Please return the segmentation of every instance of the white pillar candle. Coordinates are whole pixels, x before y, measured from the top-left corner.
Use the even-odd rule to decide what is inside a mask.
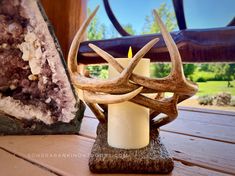
[[[108,104],[108,144],[113,147],[117,148],[128,149],[136,149],[144,147],[149,144],[150,127],[149,120],[149,109],[133,103],[128,101],[129,102],[125,102],[116,104]],[[150,76],[150,60],[142,58],[134,70],[134,73],[145,76]],[[117,61],[124,67],[126,67],[132,58],[118,58]],[[116,77],[119,73],[111,66],[109,66],[109,78]]]

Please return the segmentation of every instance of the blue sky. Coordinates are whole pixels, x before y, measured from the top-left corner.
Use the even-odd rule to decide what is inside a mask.
[[[230,22],[235,15],[235,0],[184,0],[185,14],[188,28],[196,29],[197,28],[207,28],[220,27],[224,26]],[[154,8],[158,8],[162,3],[166,3],[168,8],[171,10],[173,10],[172,0],[109,0],[112,8],[116,16],[121,24],[131,24],[137,33],[138,35],[142,31],[145,21],[145,15],[151,15]],[[102,0],[88,0],[88,6],[92,11],[97,5],[101,5],[97,15],[99,22],[104,24],[107,26],[112,26],[108,18],[104,9],[103,2]]]

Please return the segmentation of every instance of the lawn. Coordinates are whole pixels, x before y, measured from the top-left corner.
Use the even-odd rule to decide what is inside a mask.
[[[198,96],[205,95],[215,95],[219,93],[220,92],[227,92],[232,94],[232,96],[235,96],[235,81],[233,81],[230,83],[234,86],[229,88],[227,86],[227,81],[208,81],[206,82],[200,82],[196,83],[199,85],[199,90],[197,94]]]

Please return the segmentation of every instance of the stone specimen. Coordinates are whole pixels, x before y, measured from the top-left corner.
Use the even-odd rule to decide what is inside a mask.
[[[78,133],[84,109],[84,105],[76,96],[70,83],[64,60],[57,40],[42,7],[38,1],[34,0],[0,0],[0,134],[43,134],[66,133]]]

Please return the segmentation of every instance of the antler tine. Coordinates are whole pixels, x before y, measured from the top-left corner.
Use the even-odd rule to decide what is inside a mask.
[[[178,96],[177,100],[178,98],[177,103],[177,104],[191,97],[192,96],[184,95],[176,95]],[[151,110],[152,112],[150,114],[150,119],[152,119],[156,117],[156,116],[160,114],[160,112],[155,110]],[[163,98],[163,101],[166,101],[166,99],[164,100]]]
[[[131,75],[135,67],[143,56],[144,55],[146,54],[157,41],[159,39],[153,39],[144,46],[134,57],[128,65],[123,71],[122,73],[115,78],[113,79],[106,80],[102,80],[96,79],[94,82],[94,79],[83,77],[80,75],[79,74],[74,77],[73,76],[75,86],[79,87],[78,88],[90,91],[95,90],[93,91],[108,93],[113,93],[121,88],[128,90],[130,90],[126,92],[129,92],[134,90],[133,88],[135,87],[136,89],[136,85],[131,84],[133,85],[128,84],[130,75]],[[137,88],[139,87],[138,85]]]
[[[154,99],[157,100],[165,99],[164,98],[165,93],[164,92],[161,92],[157,93],[157,94]],[[154,112],[157,112],[155,110],[151,109],[150,110],[150,118],[151,116]]]
[[[119,90],[117,89],[122,89],[125,93],[128,92],[133,91],[134,89],[140,87],[133,84],[131,85],[127,79],[128,77],[128,72],[132,72],[134,68],[134,67],[127,68],[125,74],[120,74],[116,79],[108,80],[96,80],[94,83],[94,79],[89,78],[82,76],[78,73],[77,66],[77,54],[80,43],[82,39],[82,36],[90,22],[95,15],[99,7],[97,7],[91,14],[83,24],[82,26],[75,36],[71,45],[68,57],[68,68],[70,73],[71,79],[73,82],[74,86],[78,88],[79,89],[93,90],[98,89],[97,91],[108,93],[116,92]],[[138,63],[139,58],[136,58]],[[112,88],[115,87],[114,89]]]
[[[107,113],[108,111],[108,105],[106,104],[98,104],[100,108],[105,112],[103,113]]]
[[[97,12],[99,8],[99,6],[98,5],[95,9],[88,18],[87,18],[78,31],[75,36],[70,47],[68,55],[68,67],[71,72],[77,72],[77,55],[78,49],[83,38],[83,36],[88,26],[93,18]]]
[[[91,43],[88,44],[91,49],[92,49],[100,56],[105,60],[111,65],[120,73],[124,70],[124,68],[121,64],[120,65],[116,59],[115,61],[115,58],[111,55],[97,46]],[[141,86],[139,86],[130,82],[129,81],[127,85],[134,90],[135,89],[136,89]],[[145,88],[141,91],[144,93],[150,93],[155,92],[154,90],[146,88]],[[128,92],[129,92],[132,90],[128,91],[123,92],[123,93]],[[113,92],[116,93],[121,93],[119,92]]]
[[[172,69],[171,74],[175,74],[177,73],[179,77],[184,78],[184,74],[183,70],[181,57],[177,47],[171,36],[168,32],[165,26],[162,21],[158,15],[157,11],[155,10],[153,10],[154,15],[156,20],[158,24],[163,37],[169,52],[172,64]]]
[[[176,77],[181,82],[183,86],[187,87],[186,91],[191,92],[191,95],[196,94],[194,93],[198,91],[198,89],[197,85],[186,79],[184,74],[183,69],[181,57],[178,49],[177,46],[172,38],[170,34],[167,30],[165,26],[162,21],[158,15],[156,10],[153,11],[156,20],[159,26],[163,37],[170,54],[172,65],[171,75],[175,78]]]
[[[119,64],[112,55],[111,55],[97,46],[91,43],[89,43],[88,46],[92,49],[100,56],[105,60],[111,65],[120,73],[124,70],[124,67]]]
[[[107,120],[105,115],[99,108],[97,104],[91,103],[87,103],[86,101],[86,103],[97,118],[101,123],[105,123]]]
[[[142,49],[137,52],[131,61],[128,65],[125,71],[123,71],[124,69],[110,54],[104,51],[100,48],[97,46],[93,44],[89,44],[90,49],[91,48],[104,59],[111,65],[119,72],[127,76],[128,78],[133,73],[128,70],[133,70],[138,63],[141,58],[152,48],[154,44],[156,44],[159,40],[160,39],[156,38],[154,39],[153,39],[145,45]]]
[[[162,100],[157,100],[147,97],[143,95],[139,94],[132,99],[130,101],[137,104],[141,105],[145,107],[147,107],[156,111],[164,113],[170,116],[175,116],[176,113],[177,115],[177,110],[176,106],[177,102],[177,99],[174,98]],[[171,109],[171,111],[168,110]]]
[[[119,95],[101,94],[89,91],[84,90],[84,100],[87,102],[91,103],[108,104],[120,103],[126,101],[127,101],[133,98],[137,95],[142,91],[143,87],[141,87],[131,92],[124,94]]]
[[[155,38],[150,41],[143,47],[139,50],[131,60],[126,68],[121,74],[126,76],[127,78],[128,79],[129,79],[132,73],[132,72],[140,60],[159,40],[158,38]],[[131,71],[131,72],[129,71],[130,69]]]
[[[181,90],[176,87],[169,86],[172,82],[172,77],[160,78],[150,78],[132,73],[131,77],[130,75],[130,80],[144,87],[142,93],[153,93],[157,91],[158,92],[163,92],[165,91],[182,93]],[[99,55],[104,59],[111,65],[120,73],[125,69],[115,60],[113,56],[108,53],[97,46],[95,45],[90,43],[89,46],[91,48]],[[190,94],[188,95],[194,94],[194,93],[196,89],[195,87],[193,90],[189,89],[187,93],[186,91],[185,93],[185,89],[183,93]],[[133,88],[137,85],[132,85],[133,87]],[[188,87],[192,86],[193,85],[189,85]]]
[[[153,120],[151,124],[152,125],[159,128],[160,127],[169,123],[176,119],[178,115],[178,112],[177,107],[176,110],[173,115],[169,114],[171,115],[167,114],[167,116],[162,117],[158,119],[155,121]],[[176,108],[176,106],[179,98],[179,95],[175,94],[174,94],[172,98],[169,99],[173,100],[172,103],[173,104],[175,105]]]

